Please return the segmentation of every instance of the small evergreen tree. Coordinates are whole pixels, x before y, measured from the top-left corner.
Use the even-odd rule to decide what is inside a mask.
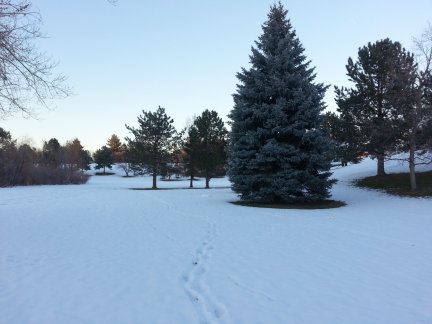
[[[62,162],[62,158],[63,152],[62,148],[60,144],[56,138],[51,138],[48,142],[44,142],[42,154],[43,156],[43,163],[51,167],[55,168],[59,167]]]
[[[257,48],[252,48],[250,59],[252,65],[249,70],[244,69],[236,75],[240,82],[234,98],[235,105],[230,114],[232,121],[232,129],[230,135],[228,174],[233,185],[233,189],[244,200],[263,202],[284,202],[288,203],[320,201],[330,196],[330,189],[334,181],[330,179],[330,162],[329,158],[330,142],[321,129],[321,113],[324,108],[323,99],[326,88],[323,84],[314,83],[315,75],[304,54],[304,50],[287,16],[287,12],[280,3],[271,6],[268,19],[262,26],[263,32],[256,44]]]
[[[184,143],[183,149],[184,151],[184,160],[183,160],[185,167],[185,174],[190,177],[190,188],[193,188],[193,184],[194,178],[197,173],[197,162],[198,158],[199,148],[200,141],[198,131],[195,125],[193,123],[187,130],[187,137]]]
[[[82,149],[81,152],[81,164],[79,168],[82,170],[91,170],[90,165],[92,161],[92,158],[90,152],[87,150]]]
[[[95,169],[99,169],[103,168],[103,172],[105,175],[106,171],[106,166],[110,169],[112,168],[112,164],[114,163],[111,149],[106,146],[102,146],[102,148],[96,151],[93,156],[94,160],[97,165],[96,165]]]
[[[201,115],[196,118],[193,125],[196,130],[198,141],[194,147],[195,163],[198,168],[204,176],[206,181],[205,188],[209,188],[210,179],[215,176],[224,174],[223,169],[226,159],[226,152],[225,148],[226,144],[227,131],[222,120],[218,115],[216,111],[205,110]]]
[[[363,153],[359,140],[360,138],[357,130],[351,122],[332,112],[327,112],[324,116],[324,120],[323,127],[326,128],[333,143],[333,149],[332,160],[340,162],[342,166],[347,166],[349,162],[356,163],[361,160]]]
[[[143,110],[142,114],[138,118],[139,129],[126,125],[126,127],[132,134],[134,138],[127,138],[129,149],[129,154],[135,167],[144,168],[149,171],[153,178],[152,188],[157,189],[157,175],[159,175],[166,164],[171,153],[177,148],[179,141],[179,136],[173,124],[173,119],[166,114],[165,109],[159,106],[156,112],[146,111]]]

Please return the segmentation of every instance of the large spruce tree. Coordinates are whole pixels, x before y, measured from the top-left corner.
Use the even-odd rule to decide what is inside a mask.
[[[235,105],[230,114],[232,128],[230,136],[229,165],[229,176],[233,186],[233,190],[239,194],[241,199],[260,202],[312,202],[322,200],[330,196],[330,189],[334,181],[330,179],[330,162],[327,154],[330,148],[330,142],[321,129],[322,118],[320,113],[324,110],[323,97],[327,88],[322,84],[315,83],[315,74],[304,54],[304,50],[287,16],[287,12],[280,3],[271,6],[267,21],[262,26],[263,32],[252,51],[250,58],[251,68],[242,70],[237,76],[240,82],[234,98]]]

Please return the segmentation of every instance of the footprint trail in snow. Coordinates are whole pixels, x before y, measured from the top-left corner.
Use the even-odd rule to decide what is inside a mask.
[[[212,253],[215,248],[215,240],[218,235],[217,226],[209,221],[207,224],[206,234],[200,246],[196,251],[190,266],[185,272],[182,277],[186,292],[191,302],[196,310],[201,324],[210,323],[229,323],[227,310],[223,304],[219,302],[210,289],[207,284],[207,272],[212,269],[210,261]]]

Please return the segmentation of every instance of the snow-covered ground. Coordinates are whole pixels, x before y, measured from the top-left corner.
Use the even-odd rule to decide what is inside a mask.
[[[401,198],[350,187],[350,179],[375,173],[375,162],[367,160],[360,164],[336,170],[334,176],[340,180],[333,190],[333,198],[348,202],[346,207],[328,210],[277,210],[242,207],[230,204],[236,197],[229,188],[190,190],[132,191],[127,188],[151,186],[150,178],[92,177],[87,185],[24,187],[0,189],[0,323],[318,323],[322,324],[353,323],[432,323],[432,199]],[[175,182],[158,182],[161,187],[187,187],[187,181]],[[211,185],[221,187],[229,185],[225,179],[213,179]],[[387,164],[387,171],[397,171],[407,166]]]

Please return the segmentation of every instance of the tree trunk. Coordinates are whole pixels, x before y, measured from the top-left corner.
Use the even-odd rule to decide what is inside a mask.
[[[206,184],[205,188],[207,189],[211,188],[209,186],[210,179],[212,178],[206,177]]]
[[[103,173],[105,174],[105,167],[104,165],[104,169]]]
[[[384,157],[385,157],[384,153],[381,153],[377,155],[377,175],[379,176],[383,176],[387,173],[385,173],[384,164]]]
[[[193,188],[193,178],[194,178],[192,173],[190,176],[190,188]]]
[[[153,172],[153,180],[152,189],[157,189],[157,185],[156,180],[157,180],[157,176],[156,172]]]
[[[416,146],[415,135],[411,134],[410,138],[409,147],[410,154],[409,156],[409,160],[410,180],[410,185],[411,191],[416,191],[417,189],[416,179],[415,168],[415,156]]]

